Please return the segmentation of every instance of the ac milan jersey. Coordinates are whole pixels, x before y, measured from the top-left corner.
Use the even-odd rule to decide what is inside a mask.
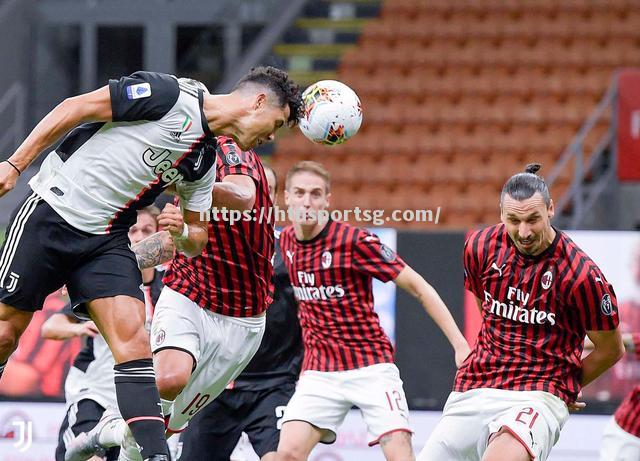
[[[191,80],[179,79],[169,75],[149,72],[136,72],[130,76],[109,82],[112,111],[112,122],[87,123],[74,128],[56,149],[45,158],[38,174],[28,183],[64,220],[77,229],[94,234],[103,234],[128,229],[136,220],[137,210],[153,203],[156,197],[168,186],[174,185],[184,208],[198,212],[208,210],[211,205],[211,191],[215,178],[215,139],[209,129],[203,110],[203,90]]]
[[[636,437],[640,437],[640,386],[636,386],[627,396],[619,406],[614,415],[615,420],[619,427],[628,433]]]
[[[223,315],[238,317],[256,316],[264,312],[272,301],[272,260],[274,248],[274,217],[262,210],[267,210],[273,206],[269,195],[267,179],[260,159],[254,151],[241,151],[231,138],[219,137],[218,142],[218,159],[217,163],[218,181],[229,175],[245,175],[251,177],[256,185],[256,198],[252,213],[245,215],[240,221],[232,222],[219,213],[211,219],[208,225],[208,244],[201,255],[191,258],[178,254],[173,260],[165,278],[165,285],[189,298],[201,307]]]
[[[493,388],[528,391],[546,391],[568,402],[574,401],[580,389],[581,367],[581,356],[585,334],[590,330],[611,330],[618,326],[618,317],[615,293],[596,264],[563,232],[556,230],[556,237],[549,247],[539,255],[527,256],[518,252],[508,235],[505,226],[501,224],[472,233],[466,242],[464,253],[465,285],[482,303],[483,323],[473,351],[457,372],[454,389],[461,392],[477,388]]]
[[[338,371],[360,368],[378,363],[393,363],[393,348],[382,328],[373,304],[372,277],[385,282],[395,279],[405,266],[403,260],[381,242],[378,237],[364,230],[339,222],[329,221],[320,233],[312,239],[304,241],[296,239],[293,226],[283,229],[280,239],[281,248],[299,306],[299,315],[305,351],[303,370]]]

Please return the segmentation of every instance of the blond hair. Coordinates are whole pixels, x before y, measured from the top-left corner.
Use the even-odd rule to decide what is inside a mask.
[[[306,172],[314,174],[322,178],[325,183],[325,192],[328,193],[330,189],[330,174],[324,166],[318,162],[308,160],[304,160],[297,163],[287,171],[285,182],[285,188],[288,190],[290,186],[291,178],[296,174],[302,172]]]

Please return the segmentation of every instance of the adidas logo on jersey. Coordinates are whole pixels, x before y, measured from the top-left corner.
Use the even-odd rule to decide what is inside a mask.
[[[164,151],[158,152],[149,147],[143,154],[143,160],[147,165],[151,167],[156,175],[161,175],[161,180],[165,183],[165,187],[182,180],[184,176],[180,174],[178,169],[174,167],[170,159],[171,151],[165,149]]]
[[[174,139],[175,142],[180,142],[180,141],[182,133],[183,132],[174,131],[170,132],[170,136]]]

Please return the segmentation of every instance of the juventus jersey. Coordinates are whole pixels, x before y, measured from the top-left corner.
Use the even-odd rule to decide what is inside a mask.
[[[112,110],[112,122],[87,123],[74,128],[56,149],[46,157],[38,174],[28,183],[63,219],[76,228],[92,234],[104,234],[119,230],[126,230],[135,222],[137,210],[153,203],[156,197],[169,186],[174,184],[184,209],[197,212],[205,211],[211,207],[211,193],[216,174],[215,163],[215,139],[208,126],[203,111],[203,91],[197,82],[164,74],[148,72],[137,72],[128,77],[109,81]]]

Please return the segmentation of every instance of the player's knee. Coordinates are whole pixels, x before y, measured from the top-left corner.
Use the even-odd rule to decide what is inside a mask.
[[[291,446],[287,447],[279,447],[276,456],[277,461],[303,461],[306,459],[301,451],[295,447]]]
[[[180,370],[160,369],[156,369],[156,381],[159,393],[161,398],[167,400],[174,400],[185,387],[188,381],[190,375]]]
[[[139,333],[127,338],[110,338],[109,345],[114,357],[118,363],[151,357],[151,352],[148,334],[143,328]]]
[[[11,354],[17,347],[19,338],[19,334],[17,330],[8,322],[0,322],[0,363],[6,361]]]

